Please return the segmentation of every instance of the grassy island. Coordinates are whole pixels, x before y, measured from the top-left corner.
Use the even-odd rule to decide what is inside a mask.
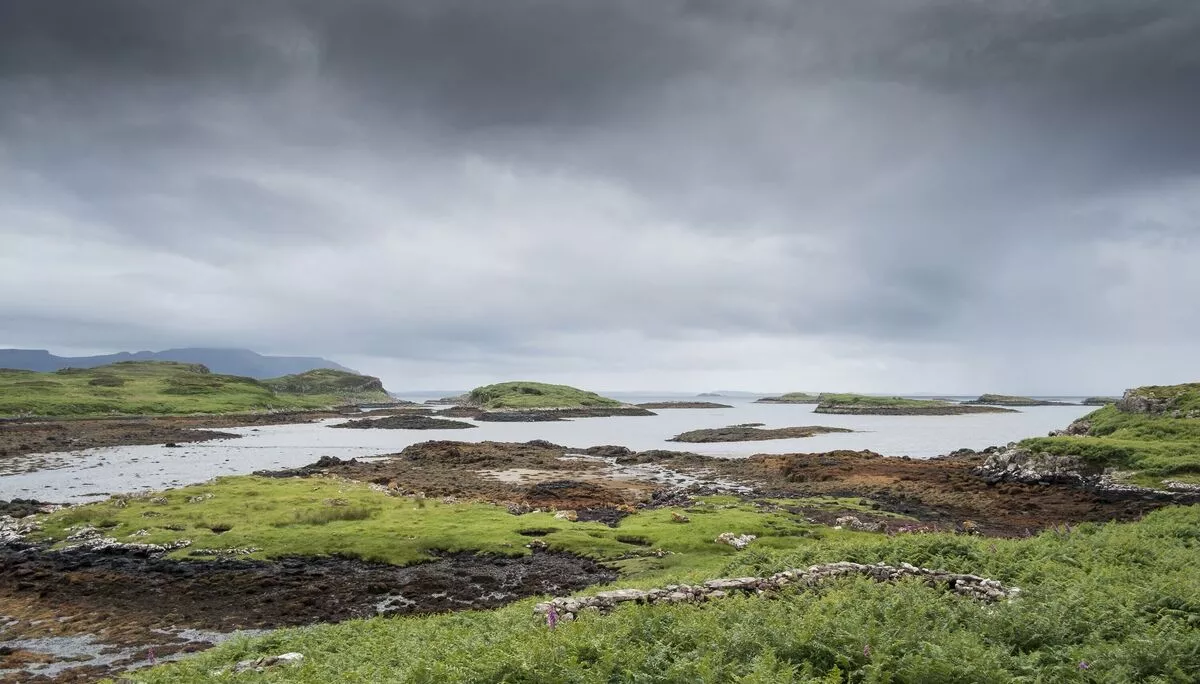
[[[514,381],[478,387],[468,393],[466,403],[479,408],[492,410],[531,409],[610,408],[623,406],[621,402],[569,386],[526,381]]]
[[[1013,409],[990,406],[966,405],[942,400],[914,399],[898,397],[886,397],[855,394],[822,394],[814,413],[868,415],[955,415],[973,413],[1009,412]]]
[[[1072,405],[1066,402],[1059,402],[1043,400],[1020,396],[995,394],[989,394],[985,393],[978,398],[964,403],[968,405],[986,405],[1016,407],[1055,406],[1061,406]]]
[[[780,396],[764,397],[756,400],[755,403],[784,404],[817,404],[820,400],[820,395],[801,392],[792,392]]]

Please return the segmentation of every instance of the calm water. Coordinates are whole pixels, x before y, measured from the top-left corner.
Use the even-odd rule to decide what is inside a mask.
[[[516,441],[540,439],[575,447],[617,443],[635,450],[674,449],[727,457],[742,457],[758,453],[816,452],[837,449],[868,449],[887,455],[927,458],[962,448],[983,448],[1050,432],[1093,410],[1082,406],[1024,408],[1021,412],[951,416],[844,416],[812,414],[814,406],[754,404],[750,399],[713,398],[719,403],[734,404],[734,408],[662,410],[657,416],[597,418],[548,423],[483,423],[471,430],[340,430],[327,427],[341,420],[310,424],[228,429],[244,437],[170,448],[159,446],[113,447],[38,458],[23,463],[11,458],[4,465],[9,473],[36,462],[48,467],[32,472],[0,476],[0,499],[31,498],[52,501],[87,501],[114,493],[158,489],[205,481],[215,476],[305,465],[324,455],[361,458],[397,452],[412,444],[433,439]],[[718,427],[757,421],[772,427],[819,425],[850,428],[857,432],[814,436],[810,438],[722,444],[680,444],[665,441],[676,434],[693,429]],[[645,403],[656,398],[612,396]]]

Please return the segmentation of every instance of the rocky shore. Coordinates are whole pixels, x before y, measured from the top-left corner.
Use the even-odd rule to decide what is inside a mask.
[[[62,657],[79,661],[59,663],[43,654],[23,665],[12,662],[17,678],[0,681],[95,681],[145,663],[151,650],[160,659],[206,648],[230,632],[333,622],[382,614],[419,614],[495,608],[523,597],[574,590],[615,579],[617,573],[593,561],[568,554],[542,551],[515,558],[458,553],[446,554],[431,562],[405,567],[346,558],[283,558],[267,561],[237,560],[169,560],[153,555],[89,549],[54,551],[0,545],[0,614],[7,617],[0,625],[0,638],[6,643],[61,643]],[[115,657],[97,657],[87,654],[102,649]],[[53,676],[35,679],[41,671],[55,672]],[[0,662],[5,662],[12,654],[0,654]]]
[[[225,428],[265,426],[313,422],[362,414],[357,408],[349,407],[344,410],[297,411],[187,416],[90,418],[84,419],[54,419],[38,418],[0,419],[0,459],[34,453],[68,452],[101,447],[198,442],[216,439],[235,439],[240,435],[218,431]],[[371,416],[404,415],[423,409],[397,408],[370,412]]]

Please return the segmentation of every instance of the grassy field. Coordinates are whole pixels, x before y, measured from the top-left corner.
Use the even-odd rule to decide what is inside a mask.
[[[596,407],[611,407],[622,406],[621,402],[569,386],[523,381],[516,381],[477,387],[468,394],[468,403],[487,409],[583,408]]]
[[[208,414],[321,408],[346,403],[346,396],[330,389],[329,393],[314,392],[312,384],[302,391],[285,391],[296,386],[286,382],[276,391],[268,383],[245,377],[213,374],[201,365],[153,361],[149,362],[124,362],[88,369],[66,369],[48,373],[0,369],[0,416],[60,416]]]
[[[1077,456],[1096,467],[1113,467],[1136,471],[1147,477],[1184,476],[1186,480],[1200,475],[1200,417],[1176,417],[1200,414],[1200,384],[1191,384],[1166,387],[1145,387],[1134,392],[1161,403],[1161,407],[1150,413],[1133,413],[1120,410],[1116,405],[1104,406],[1081,419],[1091,425],[1086,435],[1033,438],[1022,441],[1021,446],[1031,451]]]
[[[717,574],[725,576],[761,575],[786,568],[836,560],[905,562],[992,577],[1023,589],[1020,598],[988,606],[916,583],[881,585],[859,578],[842,580],[815,590],[786,593],[777,599],[728,598],[702,606],[626,606],[609,615],[586,614],[553,630],[531,614],[532,599],[495,611],[408,618],[381,618],[275,632],[262,638],[235,640],[186,661],[132,674],[135,681],[168,683],[207,680],[213,671],[242,659],[293,651],[305,654],[305,664],[242,677],[256,681],[331,682],[886,682],[919,684],[935,682],[1192,682],[1200,668],[1200,576],[1194,561],[1200,553],[1200,507],[1164,509],[1135,524],[1088,525],[1021,540],[998,540],[940,534],[891,536],[848,533],[798,538],[793,549],[748,551],[726,557]]]
[[[444,503],[439,500],[391,496],[365,483],[334,479],[281,479],[242,476],[221,478],[213,483],[171,490],[160,494],[123,497],[61,511],[48,517],[39,538],[63,542],[75,525],[93,525],[116,539],[152,543],[193,540],[192,547],[175,553],[181,557],[196,549],[261,548],[253,557],[265,558],[289,555],[339,555],[404,565],[433,558],[430,551],[475,551],[513,556],[530,554],[526,546],[533,538],[520,532],[536,529],[548,547],[604,560],[624,559],[624,569],[636,576],[668,570],[683,571],[712,570],[735,552],[731,547],[712,541],[723,532],[758,535],[755,546],[766,549],[794,548],[800,539],[819,533],[819,528],[787,513],[765,513],[732,497],[707,497],[686,511],[690,523],[675,523],[669,509],[639,511],[625,518],[616,529],[597,523],[559,521],[549,512],[511,516],[503,506],[481,503]],[[670,552],[663,559],[654,554],[655,549]],[[129,537],[144,529],[149,535]]]

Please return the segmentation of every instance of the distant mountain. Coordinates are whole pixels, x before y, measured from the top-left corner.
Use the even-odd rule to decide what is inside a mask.
[[[59,357],[46,350],[0,349],[0,368],[7,368],[45,372],[55,371],[64,368],[89,368],[125,361],[172,361],[204,365],[214,373],[243,376],[262,379],[298,374],[317,369],[330,369],[351,372],[358,372],[323,358],[312,357],[269,356],[243,349],[199,348],[182,348],[156,352],[144,351],[82,357]]]

